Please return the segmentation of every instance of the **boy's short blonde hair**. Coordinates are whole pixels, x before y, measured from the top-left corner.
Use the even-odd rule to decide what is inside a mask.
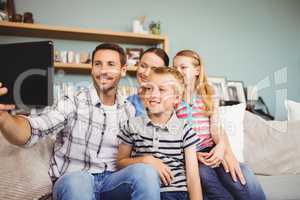
[[[151,69],[150,76],[151,74],[164,75],[170,75],[174,77],[177,82],[177,83],[174,88],[175,88],[175,90],[181,98],[182,96],[183,98],[184,89],[185,89],[184,85],[185,85],[183,76],[182,75],[176,68],[172,67],[151,67]]]

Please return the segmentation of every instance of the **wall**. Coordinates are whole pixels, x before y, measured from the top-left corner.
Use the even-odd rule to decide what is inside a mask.
[[[131,21],[141,15],[147,16],[147,20],[161,20],[163,33],[170,38],[170,57],[182,49],[193,49],[199,52],[205,60],[209,76],[224,76],[229,80],[243,80],[246,86],[258,83],[262,89],[258,92],[266,102],[272,113],[278,120],[286,117],[283,101],[286,97],[300,102],[300,83],[299,79],[300,71],[300,0],[254,0],[250,1],[240,0],[229,0],[225,1],[217,0],[189,0],[185,1],[173,0],[154,0],[150,1],[132,0],[128,1],[120,0],[101,1],[97,0],[84,1],[80,0],[53,0],[49,1],[43,0],[15,0],[17,12],[32,11],[36,22],[45,24],[105,29],[116,31],[131,31]],[[96,43],[82,43],[78,42],[73,44],[63,41],[57,41],[57,46],[61,49],[75,48],[92,49]],[[84,76],[68,76],[67,80],[89,80]],[[7,41],[16,40],[7,37],[0,37],[1,41]],[[127,79],[123,84],[129,83]]]

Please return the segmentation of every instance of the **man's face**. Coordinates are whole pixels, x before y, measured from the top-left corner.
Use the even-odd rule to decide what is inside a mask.
[[[165,112],[169,112],[174,110],[175,105],[180,101],[179,95],[177,93],[175,88],[178,84],[177,80],[171,75],[166,74],[166,75],[153,74],[149,76],[149,81],[146,83],[142,85],[143,89],[143,97],[142,97],[144,104],[145,108],[147,108],[151,115],[152,114],[161,114]]]
[[[100,92],[102,92],[106,93],[113,89],[117,88],[118,83],[121,78],[122,77],[126,75],[126,66],[122,66],[120,60],[120,56],[118,52],[113,50],[99,50],[95,53],[94,58],[91,74],[95,85]]]

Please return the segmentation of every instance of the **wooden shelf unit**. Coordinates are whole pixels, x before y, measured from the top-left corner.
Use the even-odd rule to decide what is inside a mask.
[[[5,22],[1,21],[0,24],[0,35],[16,36],[35,37],[46,38],[61,39],[70,40],[106,42],[112,42],[125,44],[148,45],[160,45],[167,53],[168,49],[168,38],[165,36],[157,36],[149,34],[144,34],[125,32],[121,32],[105,31],[94,29],[73,28],[69,27],[55,26],[51,26],[39,24],[31,24],[11,22]],[[89,64],[71,64],[55,63],[55,68],[73,71],[76,70],[83,71],[91,69]],[[135,67],[129,67],[129,71],[135,71]]]

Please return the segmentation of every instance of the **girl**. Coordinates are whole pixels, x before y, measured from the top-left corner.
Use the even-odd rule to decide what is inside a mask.
[[[148,81],[149,76],[151,67],[159,67],[168,66],[169,64],[169,58],[166,52],[162,49],[153,47],[154,48],[149,48],[148,50],[144,51],[140,58],[140,62],[137,69],[137,81],[140,86],[144,84]],[[136,110],[135,116],[138,116],[145,113],[145,110],[139,95],[135,94],[128,97],[127,100],[133,104]]]
[[[245,164],[239,164],[231,150],[227,137],[222,128],[220,128],[218,119],[217,106],[213,98],[214,93],[213,88],[209,85],[202,61],[196,52],[189,50],[184,50],[177,53],[173,60],[173,64],[184,77],[186,86],[185,91],[185,101],[180,104],[177,109],[177,114],[178,118],[182,118],[190,122],[200,138],[202,142],[198,146],[198,160],[201,165],[199,166],[202,183],[205,196],[209,199],[227,199],[252,200],[250,199],[261,200],[266,198],[258,181],[256,180],[254,175]],[[248,180],[246,185],[245,177]],[[240,181],[237,181],[237,176]],[[220,167],[221,164],[224,168]]]

